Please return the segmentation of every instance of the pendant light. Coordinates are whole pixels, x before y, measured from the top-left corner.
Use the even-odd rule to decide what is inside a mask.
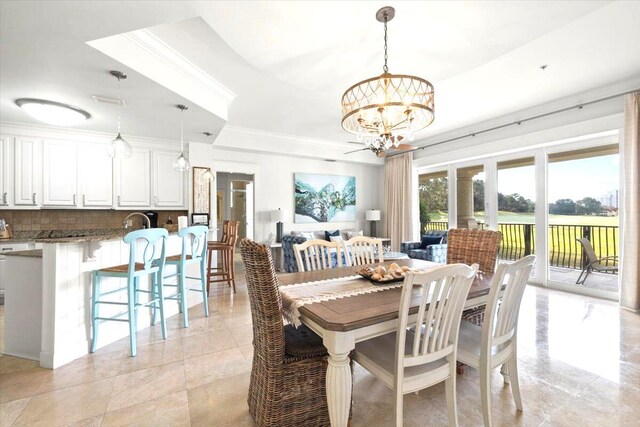
[[[132,154],[132,147],[127,141],[122,138],[121,133],[121,115],[123,102],[122,100],[120,86],[120,80],[126,79],[127,75],[119,71],[110,71],[110,74],[118,80],[118,98],[119,100],[117,129],[118,131],[116,138],[113,140],[108,148],[108,153],[110,157],[115,158],[122,159],[130,157]]]
[[[215,178],[215,177],[212,171],[211,172],[211,168],[208,168],[202,176],[202,178],[208,180],[209,182],[213,182]],[[206,137],[210,137],[214,134],[210,132],[204,132],[204,135],[208,136]],[[212,141],[212,145],[213,147],[213,142],[215,141]]]
[[[188,107],[184,105],[180,104],[175,106],[182,111],[181,118],[181,153],[179,157],[174,161],[173,165],[173,169],[177,171],[184,172],[190,170],[191,166],[188,160],[184,155],[184,122],[183,117],[184,111],[188,109]]]

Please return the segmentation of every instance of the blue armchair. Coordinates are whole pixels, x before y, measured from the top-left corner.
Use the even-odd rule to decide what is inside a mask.
[[[405,242],[401,243],[401,252],[406,253],[410,258],[419,259],[445,264],[446,264],[447,244],[447,230],[427,230],[424,236],[442,237],[442,243],[430,245],[425,248],[421,248],[421,241],[413,242]]]

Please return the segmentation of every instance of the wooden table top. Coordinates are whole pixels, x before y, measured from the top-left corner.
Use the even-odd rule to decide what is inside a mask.
[[[313,321],[325,330],[340,331],[348,331],[398,318],[402,287],[392,289],[328,301],[314,303],[300,307],[300,313]],[[280,285],[284,286],[292,284],[351,276],[363,266],[356,267],[345,267],[309,272],[280,274],[278,278]],[[488,295],[493,274],[479,274],[472,285],[467,300]],[[433,265],[433,263],[415,259],[395,261],[401,266],[406,265],[413,268],[422,268]],[[410,313],[416,313],[418,308],[418,299],[417,295],[411,306]],[[386,262],[381,265],[388,266],[392,262]]]

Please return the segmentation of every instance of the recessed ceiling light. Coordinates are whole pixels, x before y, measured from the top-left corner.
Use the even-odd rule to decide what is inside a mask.
[[[67,126],[76,125],[92,117],[89,113],[81,109],[65,104],[47,100],[27,98],[22,98],[15,101],[15,103],[35,119],[48,124],[60,126]]]

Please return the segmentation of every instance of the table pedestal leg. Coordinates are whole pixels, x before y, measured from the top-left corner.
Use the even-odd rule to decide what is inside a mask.
[[[332,427],[346,427],[348,423],[352,389],[352,379],[348,352],[337,354],[329,351],[328,367],[326,378],[326,387],[327,399],[330,421]]]

